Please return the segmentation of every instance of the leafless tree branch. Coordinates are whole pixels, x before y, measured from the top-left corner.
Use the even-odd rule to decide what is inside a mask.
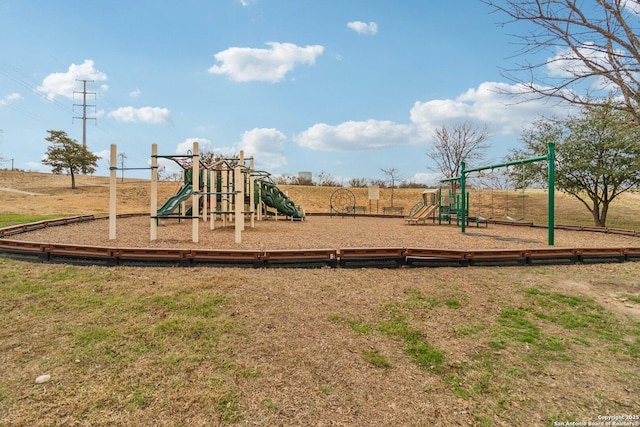
[[[594,92],[605,90],[621,99],[616,108],[630,113],[635,122],[640,126],[640,41],[639,37],[640,7],[637,0],[480,0],[508,19],[502,25],[525,23],[531,28],[520,34],[513,35],[520,49],[515,54],[525,60],[511,68],[502,69],[503,76],[517,85],[534,98],[551,98],[582,106],[604,106],[607,102],[604,97],[593,96]],[[529,55],[550,51],[551,57],[543,62],[529,62]],[[580,89],[583,84],[587,84],[586,89]]]

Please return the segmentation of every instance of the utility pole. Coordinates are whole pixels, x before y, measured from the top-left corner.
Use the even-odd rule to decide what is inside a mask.
[[[86,120],[96,120],[96,118],[92,118],[88,117],[86,113],[87,107],[93,107],[95,110],[96,104],[90,105],[87,104],[87,95],[94,95],[94,100],[96,93],[94,92],[87,92],[87,82],[95,82],[92,80],[80,79],[76,79],[76,81],[83,81],[83,92],[74,91],[74,95],[77,93],[81,93],[83,96],[83,104],[74,104],[74,106],[83,106],[83,112],[82,117],[73,117],[77,119],[82,119],[83,123],[83,147],[87,148],[86,147]]]
[[[125,153],[119,153],[118,156],[120,159],[121,177],[121,182],[124,182],[124,175],[125,165],[125,161],[127,157]]]

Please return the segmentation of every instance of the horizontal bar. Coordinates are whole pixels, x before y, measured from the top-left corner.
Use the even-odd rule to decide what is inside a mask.
[[[178,158],[192,158],[196,156],[194,155],[153,155],[150,157],[155,158],[165,158],[169,159]]]
[[[109,170],[119,170],[123,171],[128,170],[145,170],[156,169],[159,167],[157,166],[151,166],[149,167],[139,167],[123,168],[113,167],[109,167]]]
[[[198,216],[190,216],[172,215],[168,215],[166,216],[150,216],[150,218],[155,219],[194,219],[201,218]]]
[[[191,194],[200,195],[232,195],[241,193],[239,191],[227,192],[205,192],[195,191]]]
[[[548,155],[544,155],[546,156],[541,156],[524,159],[517,160],[508,162],[485,166],[473,168],[466,169],[463,171],[465,175],[469,173],[482,171],[483,170],[494,169],[516,165],[521,165],[540,161],[544,161],[548,160]],[[460,175],[456,177],[447,178],[440,180],[441,183],[455,181],[460,180],[461,176]]]
[[[521,165],[540,161],[544,161],[548,160],[548,155],[543,156],[533,157],[532,158],[517,160],[498,164],[480,167],[475,168],[465,169],[465,172],[469,173],[472,172],[476,172],[489,169],[494,169],[498,168],[511,166],[516,165]]]

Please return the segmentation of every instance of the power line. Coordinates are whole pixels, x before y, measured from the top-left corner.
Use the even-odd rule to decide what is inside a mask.
[[[26,73],[10,65],[4,63],[0,63],[0,73],[9,79],[33,93],[37,95],[46,101],[59,107],[64,110],[74,112],[69,106],[59,102],[55,98],[51,98],[48,96],[42,96],[43,92],[38,89],[37,83],[32,80]]]
[[[86,112],[81,117],[74,117],[76,110],[69,105],[61,102],[55,97],[44,96],[44,92],[39,87],[39,83],[32,78],[29,74],[13,65],[0,61],[0,79],[5,78],[26,89],[37,96],[42,100],[52,104],[68,112],[72,112],[72,119],[83,119],[83,129],[85,129],[86,120],[95,120],[97,128],[103,131],[107,131],[111,134],[117,134],[123,137],[130,137],[130,134],[124,131],[120,127],[112,125],[109,120],[101,120],[101,125],[97,123],[96,117],[87,117]],[[6,106],[36,121],[44,123],[48,121],[46,118],[38,114],[32,109],[27,109],[19,107],[16,103],[8,103]],[[83,80],[77,79],[75,80],[86,82],[82,91],[74,91],[74,97],[76,93],[83,94],[83,104],[74,104],[75,106],[89,107],[94,107],[97,114],[97,109],[95,105],[86,105],[86,95],[92,95],[96,96],[96,92],[88,92],[86,88],[86,83],[92,83],[95,81],[91,80]],[[105,102],[115,110],[119,107],[109,100],[108,96],[101,98],[103,103]],[[86,144],[86,131],[83,131],[83,144]]]

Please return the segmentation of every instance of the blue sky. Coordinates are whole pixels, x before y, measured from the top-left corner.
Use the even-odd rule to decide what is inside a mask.
[[[351,177],[384,179],[381,168],[395,167],[406,180],[429,183],[433,178],[427,153],[435,128],[468,120],[488,127],[491,134],[488,161],[500,159],[516,146],[522,129],[541,114],[553,115],[553,106],[540,102],[515,103],[498,89],[514,89],[500,74],[500,68],[514,66],[514,39],[508,35],[519,28],[499,26],[502,19],[478,0],[437,1],[413,0],[264,0],[102,1],[0,0],[0,156],[21,169],[47,171],[40,161],[47,148],[47,129],[64,130],[77,141],[82,142],[82,113],[81,79],[94,80],[88,85],[91,120],[87,122],[87,147],[106,158],[111,143],[127,156],[127,167],[147,167],[152,143],[157,143],[159,154],[184,153],[197,139],[202,150],[230,155],[241,150],[256,159],[256,168],[278,175],[312,171],[315,178],[321,171],[346,184]],[[101,160],[98,175],[108,175],[107,160]],[[147,176],[145,172],[129,172],[127,176]]]

